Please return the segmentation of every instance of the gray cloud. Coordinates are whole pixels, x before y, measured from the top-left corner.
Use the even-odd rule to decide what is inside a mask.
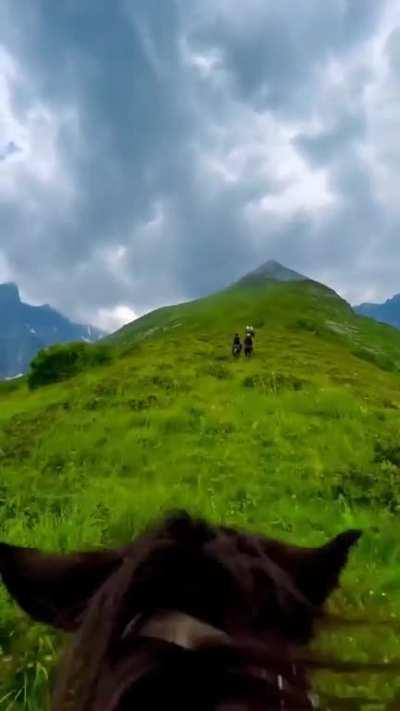
[[[397,138],[400,113],[378,111],[395,93],[399,78],[400,21],[387,1],[363,0],[308,0],[273,2],[257,0],[180,0],[124,2],[39,0],[27,6],[22,0],[3,0],[0,11],[0,137],[19,150],[0,149],[0,278],[16,278],[28,299],[53,303],[71,316],[99,322],[123,304],[136,313],[175,300],[196,297],[218,288],[272,256],[317,278],[326,279],[354,300],[400,289],[391,265],[400,251],[395,239],[400,217],[392,185],[398,171]]]
[[[2,147],[0,147],[0,161],[4,161],[21,151],[21,148],[12,141],[9,141],[7,144]]]
[[[206,2],[203,20],[199,25],[194,24],[191,37],[195,44],[204,49],[211,45],[220,47],[234,79],[235,87],[244,100],[252,101],[258,109],[265,107],[291,115],[296,119],[301,115],[310,115],[310,103],[315,102],[319,70],[334,56],[345,57],[376,28],[376,24],[383,7],[373,0],[347,0],[343,2],[332,0],[322,3],[318,0],[282,0],[278,3],[249,0],[248,3],[219,2],[215,3]],[[217,9],[210,12],[210,5]]]

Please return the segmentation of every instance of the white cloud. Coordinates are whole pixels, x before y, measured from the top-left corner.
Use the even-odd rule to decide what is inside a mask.
[[[0,163],[0,202],[15,200],[23,201],[24,209],[31,211],[32,215],[40,218],[40,214],[45,209],[38,195],[38,188],[47,192],[46,201],[50,197],[58,202],[60,208],[66,209],[71,207],[75,194],[75,189],[66,171],[58,143],[60,132],[66,128],[78,135],[78,120],[76,108],[65,107],[56,111],[31,93],[30,80],[23,72],[17,61],[4,47],[0,45],[0,133],[6,144],[18,146],[18,150],[12,151],[11,158]],[[29,100],[29,105],[24,112],[18,112],[15,106],[15,95],[19,91]]]
[[[128,306],[123,304],[120,304],[111,308],[100,308],[94,321],[92,324],[107,332],[113,332],[124,325],[135,320],[138,316],[134,310]]]
[[[400,149],[399,145],[400,125],[400,107],[399,103],[400,83],[400,65],[395,62],[395,54],[400,52],[400,5],[391,2],[379,31],[370,44],[371,64],[374,72],[372,81],[365,96],[368,125],[367,141],[364,149],[374,183],[376,193],[384,208],[400,215],[400,204],[398,198],[398,184],[400,177]]]

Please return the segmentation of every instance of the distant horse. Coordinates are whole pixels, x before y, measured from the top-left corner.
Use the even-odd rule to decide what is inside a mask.
[[[246,358],[250,358],[252,356],[253,352],[253,337],[250,332],[247,332],[244,339],[244,354]]]
[[[306,656],[300,649],[311,640],[314,624],[326,599],[336,586],[350,549],[360,536],[360,531],[347,530],[320,548],[303,548],[194,519],[184,512],[171,515],[122,549],[62,555],[49,555],[36,550],[0,544],[0,570],[5,585],[23,609],[36,619],[76,634],[62,665],[53,702],[54,711],[216,711],[306,710],[319,707],[308,682]]]
[[[240,356],[242,349],[242,345],[239,334],[237,333],[236,333],[233,340],[232,349],[232,354],[236,359]]]

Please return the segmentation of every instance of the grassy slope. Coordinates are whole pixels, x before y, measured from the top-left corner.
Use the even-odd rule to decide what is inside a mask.
[[[119,543],[130,538],[162,508],[183,506],[216,520],[235,523],[299,543],[318,544],[345,527],[362,527],[366,532],[343,577],[343,590],[332,599],[331,609],[347,616],[362,616],[374,622],[388,620],[390,624],[323,630],[317,646],[356,660],[400,659],[400,637],[397,627],[400,617],[400,445],[398,439],[400,420],[400,375],[394,372],[400,359],[400,333],[353,315],[348,306],[323,287],[307,283],[235,288],[196,303],[160,310],[122,331],[114,341],[121,354],[110,367],[89,371],[68,382],[28,393],[25,383],[0,387],[0,519],[2,540],[60,550]],[[50,631],[31,624],[0,591],[0,708],[43,710],[46,671],[52,668],[56,645]],[[372,678],[358,674],[349,679],[321,675],[316,684],[330,692],[387,698],[400,692],[400,680],[388,672]],[[229,353],[231,333],[251,321],[257,327],[255,359],[250,362],[232,362]]]

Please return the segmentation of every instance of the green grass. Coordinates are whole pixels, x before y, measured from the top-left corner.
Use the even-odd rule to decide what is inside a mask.
[[[363,661],[400,661],[400,380],[400,333],[353,315],[346,304],[321,287],[311,284],[289,284],[229,290],[201,301],[155,312],[109,341],[115,356],[110,365],[86,370],[70,380],[30,391],[25,380],[0,386],[0,538],[11,543],[34,545],[50,550],[68,550],[125,543],[162,510],[183,506],[215,521],[236,524],[296,543],[317,545],[347,527],[361,527],[365,532],[342,578],[342,588],[330,601],[330,610],[348,618],[363,618],[370,624],[321,629],[315,647],[344,659]],[[51,630],[31,623],[0,589],[0,708],[36,711],[46,709],[49,683],[61,642]],[[400,694],[399,676],[390,671],[373,675],[355,674],[350,677],[321,673],[315,678],[315,688],[342,695],[353,695],[384,702]],[[254,360],[231,361],[230,350],[231,333],[252,321],[257,329]]]

